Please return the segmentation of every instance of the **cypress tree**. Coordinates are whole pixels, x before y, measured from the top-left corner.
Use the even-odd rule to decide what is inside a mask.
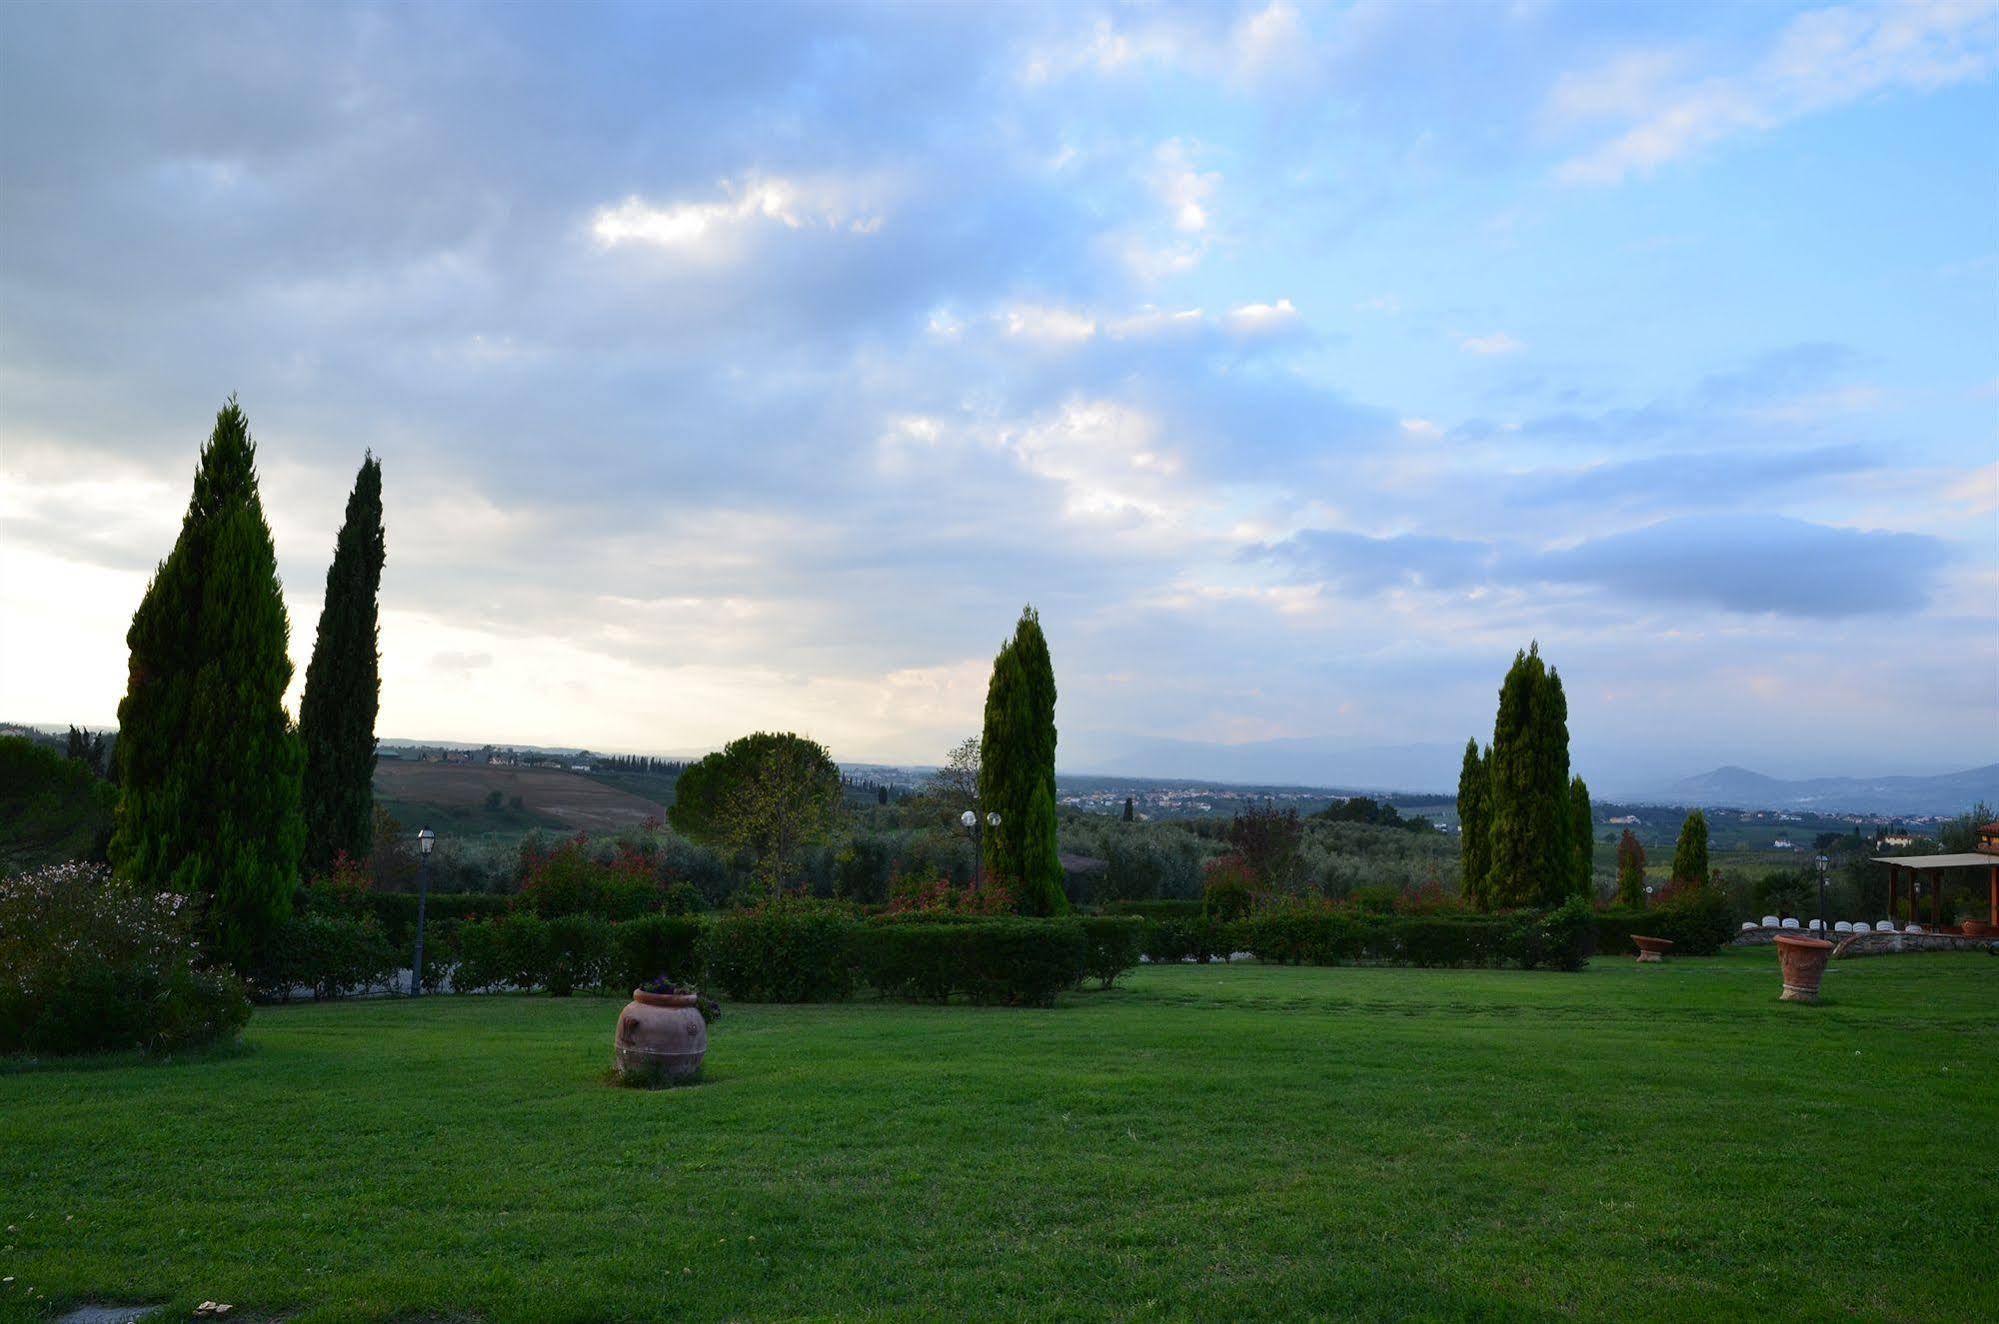
[[[180,536],[151,581],[129,628],[128,691],[120,706],[114,761],[123,792],[109,857],[120,872],[145,888],[188,896],[202,937],[218,957],[242,970],[253,960],[266,930],[290,907],[304,839],[300,807],[301,747],[282,700],[293,670],[287,653],[289,627],[277,574],[274,548],[258,495],[254,445],[245,416],[233,396],[221,410],[201,455]]]
[[[1029,804],[1024,842],[1028,854],[1019,909],[1025,915],[1047,916],[1065,914],[1069,908],[1062,882],[1063,875],[1058,851],[1057,822],[1053,797],[1046,785],[1037,783]]]
[[[1591,898],[1593,890],[1593,817],[1586,782],[1579,776],[1575,776],[1570,784],[1571,818],[1570,840],[1575,866],[1571,888],[1571,894]]]
[[[1014,635],[996,656],[987,696],[982,735],[979,787],[982,810],[1001,814],[1001,826],[985,832],[986,865],[993,876],[1017,889],[1025,913],[1062,913],[1067,910],[1055,840],[1055,682],[1049,650],[1032,606],[1022,612]],[[1037,790],[1046,794],[1049,810],[1044,819],[1033,812]]]
[[[1618,903],[1627,908],[1637,908],[1643,905],[1646,858],[1642,845],[1627,827],[1623,832],[1618,847]]]
[[[1517,656],[1502,685],[1493,739],[1487,757],[1485,884],[1475,899],[1483,906],[1499,908],[1556,905],[1573,893],[1578,874],[1569,763],[1566,699],[1559,675],[1541,660],[1537,643]]]
[[[1486,894],[1490,857],[1490,750],[1482,753],[1475,738],[1467,742],[1458,786],[1457,807],[1460,829],[1461,871],[1461,892],[1464,899],[1482,909],[1487,906]]]
[[[1705,885],[1709,876],[1708,851],[1708,827],[1702,810],[1694,809],[1685,819],[1676,843],[1671,872],[1671,882],[1678,884]]]
[[[385,557],[380,464],[370,453],[356,476],[327,576],[324,602],[301,702],[299,728],[304,751],[303,812],[306,832],[305,867],[310,875],[326,870],[341,853],[355,860],[366,859],[372,845],[373,817],[372,779],[376,762],[375,726],[379,703],[378,591]]]

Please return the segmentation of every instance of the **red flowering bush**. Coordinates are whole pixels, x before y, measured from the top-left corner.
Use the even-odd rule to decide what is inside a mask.
[[[1002,883],[986,880],[975,886],[960,888],[941,876],[924,881],[905,881],[899,876],[892,879],[888,911],[890,915],[986,917],[1010,916],[1018,912],[1015,893]]]
[[[620,843],[607,861],[592,858],[588,836],[580,833],[549,848],[533,838],[522,843],[520,906],[544,918],[585,914],[616,920],[633,918],[657,907],[665,896],[644,853],[629,844]]]
[[[1205,869],[1203,885],[1204,913],[1211,920],[1229,922],[1248,914],[1254,907],[1258,889],[1256,876],[1249,862],[1240,855],[1226,855],[1210,861]]]

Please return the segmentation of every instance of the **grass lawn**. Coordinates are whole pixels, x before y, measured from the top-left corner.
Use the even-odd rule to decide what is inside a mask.
[[[1905,956],[1836,963],[1819,1008],[1780,1004],[1773,954],[1765,949],[1654,967],[1601,959],[1584,974],[1240,967],[1142,969],[1116,992],[1071,994],[1052,1012],[899,1005],[729,1007],[711,1042],[709,1080],[691,1089],[647,1094],[603,1085],[616,1000],[445,997],[259,1010],[240,1053],[161,1066],[126,1062],[8,1070],[0,1087],[0,1314],[24,1312],[27,1287],[61,1300],[226,1302],[306,1320],[482,1317],[493,1320],[762,1319],[808,1316],[1191,1317],[1993,1318],[1999,1314],[1999,961],[1982,954]]]

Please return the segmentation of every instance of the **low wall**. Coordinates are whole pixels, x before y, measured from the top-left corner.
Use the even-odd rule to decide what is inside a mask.
[[[1921,933],[1871,932],[1847,936],[1838,943],[1833,953],[1834,958],[1867,956],[1906,952],[1999,950],[1999,940],[1991,937],[1971,937],[1953,933],[1926,932]]]

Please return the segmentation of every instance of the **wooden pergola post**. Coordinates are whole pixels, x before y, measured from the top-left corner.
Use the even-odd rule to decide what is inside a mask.
[[[1990,867],[1989,890],[1989,922],[1995,926],[1999,926],[1999,863],[1995,863]]]
[[[1896,903],[1900,869],[1899,865],[1892,864],[1888,866],[1889,878],[1889,891],[1887,911],[1887,917],[1892,924],[1896,918]]]

